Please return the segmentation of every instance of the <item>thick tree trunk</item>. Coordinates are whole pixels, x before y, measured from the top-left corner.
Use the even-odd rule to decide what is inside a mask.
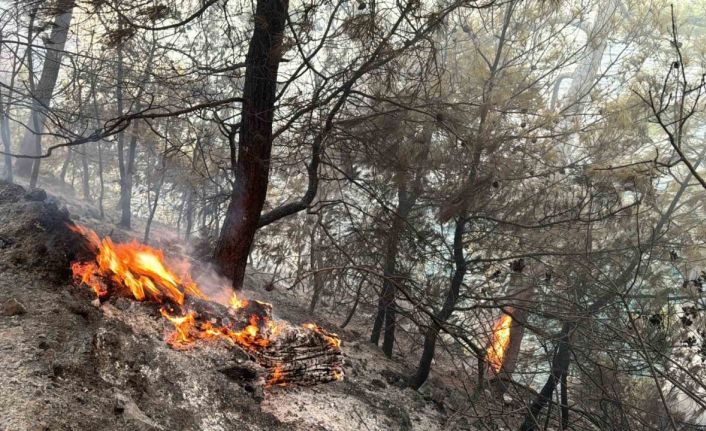
[[[255,15],[255,25],[246,60],[246,66],[241,125],[234,187],[225,220],[215,253],[215,261],[220,272],[233,278],[233,287],[239,290],[242,286],[248,257],[258,225],[261,212],[265,201],[268,181],[272,139],[272,125],[276,93],[278,68],[281,58],[282,41],[288,7],[288,0],[258,0]]]
[[[45,58],[40,79],[33,91],[33,99],[31,112],[27,124],[29,128],[24,135],[20,150],[23,155],[37,156],[41,151],[41,135],[46,117],[44,113],[48,110],[59,72],[64,49],[72,16],[75,0],[59,0],[56,6],[57,12],[46,48]],[[15,163],[15,174],[25,177],[38,175],[40,159],[20,158]]]
[[[455,269],[444,304],[440,310],[435,315],[425,334],[423,350],[417,370],[415,374],[410,380],[409,385],[415,389],[419,389],[423,383],[427,380],[431,367],[431,363],[434,356],[436,343],[441,326],[453,313],[467,269],[463,247],[463,237],[467,221],[465,217],[457,217],[456,222],[453,244],[453,250],[455,265]]]

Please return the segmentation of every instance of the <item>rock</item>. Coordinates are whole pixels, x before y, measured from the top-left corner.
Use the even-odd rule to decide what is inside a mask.
[[[43,189],[35,188],[26,192],[24,198],[29,201],[33,201],[42,202],[46,200],[47,196],[46,192]]]
[[[0,180],[0,201],[14,201],[21,198],[25,193],[24,187],[11,183],[4,180]]]
[[[47,423],[43,421],[39,421],[38,423],[34,424],[32,428],[29,429],[32,431],[46,431],[50,429],[48,424]]]
[[[124,311],[128,310],[131,306],[133,302],[133,301],[123,297],[119,297],[115,299],[114,303],[116,308],[120,310]]]
[[[398,425],[400,431],[407,431],[412,429],[412,422],[408,413],[402,406],[397,405],[390,401],[386,401],[384,404],[385,409],[387,414],[394,423]]]
[[[391,370],[387,369],[382,369],[380,374],[386,381],[390,385],[402,387],[406,387],[406,382],[405,377],[401,374]]]
[[[23,304],[22,304],[14,298],[11,298],[5,302],[0,308],[0,315],[5,316],[16,316],[26,314],[26,309]]]
[[[385,389],[387,386],[382,380],[378,379],[372,379],[371,382],[372,385],[376,387],[381,389]]]
[[[265,398],[264,394],[264,390],[263,386],[258,385],[253,388],[252,396],[253,398],[257,403],[261,403],[264,399]]]
[[[455,424],[454,424],[456,429],[464,431],[469,431],[473,429],[471,424],[468,418],[467,418],[463,416],[459,417]]]
[[[156,423],[139,409],[136,403],[128,396],[119,392],[115,392],[115,400],[114,413],[117,415],[123,415],[126,419],[134,422],[140,429],[149,430],[163,430],[163,428]]]
[[[13,244],[13,241],[7,238],[0,237],[0,249],[8,247]]]
[[[238,383],[244,384],[256,380],[262,376],[264,372],[261,367],[257,366],[253,361],[242,363],[234,363],[227,367],[222,368],[218,370],[232,380]]]

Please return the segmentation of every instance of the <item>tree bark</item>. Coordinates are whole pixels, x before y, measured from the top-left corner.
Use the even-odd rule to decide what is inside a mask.
[[[566,323],[563,327],[560,336],[558,349],[553,358],[550,375],[535,400],[530,406],[523,422],[520,427],[520,431],[532,431],[537,429],[538,425],[537,419],[539,414],[544,407],[551,399],[558,382],[567,373],[570,361],[570,336],[576,324],[570,323]]]
[[[121,216],[120,225],[127,228],[131,228],[131,198],[133,186],[134,167],[136,154],[137,138],[139,131],[139,122],[134,122],[128,148],[128,154],[124,165],[125,171],[121,178],[120,197],[119,203],[121,210]],[[139,100],[136,105],[136,109],[138,113],[141,108]]]
[[[355,313],[361,297],[362,288],[366,279],[364,277],[360,282],[356,291],[355,299],[353,304],[345,319],[340,326],[341,329],[343,329],[349,324],[353,317]]]
[[[191,236],[193,228],[194,210],[193,193],[193,189],[189,188],[186,199],[186,212],[185,216],[186,220],[185,233],[185,238],[188,242]]]
[[[282,41],[288,7],[288,0],[258,0],[255,15],[255,26],[247,54],[240,135],[233,192],[219,240],[215,252],[215,261],[220,273],[232,277],[234,289],[240,289],[243,283],[248,256],[255,235],[266,196],[268,181],[272,139],[272,126],[277,84],[277,72],[281,57]]]
[[[138,123],[134,123],[128,150],[127,159],[125,158],[124,143],[124,130],[121,130],[118,134],[117,140],[120,181],[120,195],[119,204],[121,212],[120,226],[129,229],[131,228],[131,196],[132,192],[134,168],[138,131]],[[144,69],[139,80],[140,86],[133,100],[133,106],[129,107],[129,112],[142,110],[140,101],[148,81],[150,71],[153,63],[156,47],[156,41],[153,41],[146,60]],[[120,44],[117,49],[117,74],[116,96],[118,115],[122,117],[124,108],[124,80],[125,76],[124,65],[124,47]]]
[[[33,91],[33,98],[32,107],[27,124],[29,128],[24,135],[20,150],[20,154],[32,156],[38,156],[41,150],[41,135],[46,117],[45,113],[49,107],[59,73],[64,48],[67,38],[75,0],[59,0],[56,6],[58,12],[53,23],[49,41],[46,46],[45,58],[40,79]],[[15,163],[15,174],[25,177],[38,175],[40,159],[20,158]],[[32,182],[37,183],[34,177]]]
[[[100,184],[98,201],[100,216],[101,220],[105,217],[103,204],[105,191],[104,180],[103,157],[102,142],[98,141],[98,162],[99,180]]]
[[[383,323],[385,327],[383,345],[383,351],[387,357],[391,357],[394,343],[395,322],[396,318],[395,313],[396,280],[397,274],[396,269],[399,244],[409,215],[416,200],[416,194],[408,192],[406,181],[402,180],[398,187],[398,203],[390,231],[386,247],[383,266],[383,284],[381,293],[378,300],[378,309],[374,322],[370,340],[373,344],[378,345]]]
[[[409,384],[413,389],[419,389],[423,383],[427,380],[431,367],[431,363],[434,356],[436,343],[441,326],[453,313],[467,269],[467,265],[463,248],[463,237],[467,220],[465,217],[457,217],[456,222],[453,244],[453,249],[455,269],[444,304],[440,310],[434,316],[432,321],[425,334],[423,350],[417,370],[414,376],[410,379]]]
[[[567,378],[567,374],[568,373],[564,372],[561,377],[561,430],[564,431],[568,429],[569,425],[569,418],[568,397]]]
[[[90,174],[87,156],[87,148],[84,146],[81,150],[82,177],[82,185],[83,197],[85,201],[90,202],[92,201],[90,190]]]
[[[309,306],[309,313],[313,314],[319,301],[324,285],[325,279],[323,271],[323,263],[321,245],[317,238],[317,231],[323,220],[323,209],[317,213],[316,222],[312,228],[310,236],[310,268],[313,274],[313,288],[312,297]]]
[[[97,142],[98,169],[99,187],[98,203],[101,220],[105,217],[103,203],[105,191],[103,159],[103,152],[102,139]],[[100,120],[101,116],[97,101],[96,82],[97,79],[95,73],[91,79],[90,89],[92,100],[94,115],[95,127],[98,131],[101,127],[101,122]]]
[[[399,172],[398,197],[398,202],[386,248],[383,266],[383,287],[378,300],[378,309],[371,334],[371,343],[378,344],[383,321],[385,325],[382,350],[387,357],[391,358],[394,345],[396,321],[396,294],[399,275],[396,269],[400,243],[410,215],[420,193],[434,128],[427,124],[424,128],[420,138],[419,152],[415,156],[411,164]],[[409,156],[400,154],[399,159],[403,159]],[[409,180],[410,172],[414,176],[413,181]]]
[[[13,182],[13,178],[12,159],[10,155],[11,151],[11,139],[10,126],[7,115],[9,108],[6,108],[3,102],[3,96],[0,90],[0,138],[2,141],[4,153],[4,179],[9,182]]]
[[[147,244],[148,243],[151,226],[157,208],[160,195],[162,187],[164,182],[166,170],[166,162],[164,158],[167,156],[162,155],[161,170],[158,182],[156,186],[155,193],[154,202],[152,203],[146,224],[143,243]],[[149,195],[149,189],[148,192]]]
[[[66,156],[62,165],[62,167],[60,171],[60,179],[63,184],[66,184],[66,176],[68,172],[69,164],[70,166],[73,156],[73,150],[71,147],[67,147],[66,152]]]

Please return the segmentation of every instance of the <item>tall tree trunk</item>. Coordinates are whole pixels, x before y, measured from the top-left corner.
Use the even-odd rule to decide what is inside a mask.
[[[383,351],[387,357],[391,357],[394,343],[395,321],[395,308],[396,284],[398,275],[396,271],[399,244],[409,215],[416,200],[416,194],[408,191],[407,181],[401,180],[398,186],[398,203],[385,248],[383,268],[383,284],[381,293],[378,299],[378,308],[371,334],[370,341],[374,344],[378,344],[384,322],[385,328],[383,346]]]
[[[242,287],[249,253],[253,242],[266,196],[268,181],[272,139],[272,125],[276,93],[278,68],[281,58],[282,41],[288,6],[288,0],[258,0],[255,15],[255,25],[247,56],[238,152],[233,192],[219,240],[215,252],[215,261],[220,272],[233,278],[233,287],[238,290]]]
[[[124,140],[125,138],[123,129],[118,134],[117,140],[118,154],[118,159],[120,179],[120,194],[119,205],[121,212],[120,226],[129,229],[131,228],[131,198],[133,182],[134,166],[138,132],[139,128],[137,122],[133,126],[127,157],[125,157]],[[145,63],[145,67],[139,80],[140,86],[133,100],[134,106],[129,107],[127,111],[135,111],[139,112],[141,109],[141,104],[140,100],[147,85],[154,58],[156,47],[156,40],[153,41]],[[123,95],[125,74],[124,65],[124,46],[119,45],[117,49],[117,73],[116,98],[118,114],[121,117],[124,113],[124,93]],[[122,22],[119,28],[122,29]]]
[[[117,114],[120,118],[124,112],[124,99],[123,95],[124,75],[124,63],[123,46],[121,44],[117,46],[116,95]],[[125,134],[123,129],[117,135],[118,169],[119,173],[120,195],[119,206],[122,210],[123,199],[125,184],[126,168],[125,163],[124,144]],[[129,222],[127,226],[123,224],[125,220],[124,214],[121,213],[120,226],[130,229]],[[118,27],[122,30],[122,24]]]
[[[90,192],[90,175],[88,162],[87,155],[87,147],[84,146],[81,150],[82,178],[82,183],[83,199],[88,202],[91,202],[92,200]]]
[[[512,316],[509,331],[509,341],[505,349],[499,369],[497,366],[497,352],[491,349],[498,348],[494,344],[496,338],[494,333],[486,349],[486,360],[492,351],[496,361],[484,360],[486,367],[482,375],[488,379],[496,394],[500,398],[507,391],[517,364],[524,335],[528,315],[527,304],[534,298],[534,288],[530,278],[522,274],[524,266],[523,260],[519,259],[520,265],[511,264],[512,271],[506,296],[507,305],[503,305],[503,312],[496,322],[500,322],[507,315]]]
[[[166,168],[165,164],[164,155],[162,157],[162,164],[161,171],[157,185],[156,185],[154,201],[152,203],[148,217],[146,223],[143,242],[146,244],[148,243],[151,226],[155,215],[158,204],[161,191],[164,181]]]
[[[4,179],[9,182],[13,182],[13,176],[12,159],[10,155],[11,151],[11,139],[10,126],[7,115],[10,107],[6,108],[3,102],[3,98],[2,91],[0,91],[0,138],[2,141],[4,153]]]
[[[187,193],[186,204],[186,212],[185,216],[186,220],[185,233],[185,238],[188,242],[191,236],[193,228],[194,210],[193,193],[195,192],[190,187]]]
[[[98,143],[98,166],[100,187],[98,204],[99,206],[100,217],[101,219],[105,218],[103,200],[104,202],[104,190],[105,192],[104,183],[103,160],[102,143],[100,140]]]
[[[60,179],[62,183],[66,184],[66,176],[68,172],[69,164],[70,166],[73,156],[73,150],[71,147],[67,147],[66,150],[66,155],[62,165],[62,167],[60,171]]]
[[[127,228],[131,228],[131,199],[133,186],[134,168],[137,144],[137,139],[139,131],[139,122],[133,124],[128,150],[127,158],[124,163],[125,172],[123,174],[121,179],[120,196],[119,204],[121,209],[121,213],[120,226]],[[136,109],[139,113],[141,106],[138,100],[136,105]]]
[[[380,337],[381,329],[384,321],[384,333],[382,349],[386,356],[391,358],[395,339],[396,315],[396,294],[399,275],[396,269],[400,242],[412,210],[421,191],[423,179],[434,129],[428,124],[424,128],[418,141],[419,146],[415,148],[418,152],[413,159],[413,163],[404,170],[398,173],[400,177],[398,188],[398,202],[392,225],[386,246],[383,267],[383,286],[378,301],[378,309],[371,333],[371,342],[377,345]],[[410,172],[414,176],[413,180],[409,181]],[[410,155],[400,155],[401,160]]]
[[[71,20],[75,0],[59,0],[56,6],[57,12],[46,48],[45,58],[40,79],[33,91],[33,100],[29,120],[26,124],[31,125],[24,135],[20,150],[22,155],[37,156],[41,153],[41,135],[46,117],[45,113],[49,107],[59,73],[61,62]],[[24,177],[33,176],[32,181],[36,184],[36,177],[39,171],[40,159],[20,158],[15,162],[15,170],[16,174]],[[30,76],[34,72],[30,70]],[[30,37],[30,42],[34,39]]]
[[[187,192],[183,190],[182,194],[182,198],[178,208],[177,229],[177,235],[179,235],[181,231],[181,225],[184,214],[184,211],[186,202]]]
[[[360,300],[362,289],[366,278],[362,278],[357,288],[354,302],[350,310],[345,319],[340,326],[341,329],[344,329],[350,322],[355,314],[358,305]]]
[[[324,275],[322,271],[323,263],[321,246],[317,238],[317,231],[323,220],[323,212],[321,209],[317,215],[316,220],[310,235],[310,268],[312,272],[313,284],[313,289],[312,296],[309,307],[309,314],[313,313],[317,305],[324,287]]]
[[[559,345],[553,359],[550,375],[534,401],[530,406],[523,422],[520,427],[520,431],[527,431],[536,430],[538,426],[537,419],[539,414],[544,407],[551,399],[558,382],[567,373],[570,361],[570,336],[576,324],[571,323],[565,323],[562,329],[559,341]]]
[[[105,217],[103,203],[105,190],[104,183],[103,151],[103,141],[99,140],[97,143],[98,151],[98,166],[99,188],[98,204],[101,219]],[[95,119],[94,118],[96,130],[99,130],[101,126],[100,116],[100,110],[98,106],[96,90],[96,75],[94,74],[91,80],[91,84],[90,88],[94,113]]]
[[[441,309],[434,315],[431,323],[426,332],[424,340],[423,351],[415,375],[411,378],[409,383],[412,388],[417,389],[427,380],[431,367],[431,363],[434,356],[436,343],[441,326],[450,317],[453,312],[460,293],[460,288],[467,270],[463,246],[463,237],[467,220],[465,217],[458,217],[456,220],[453,243],[453,251],[455,266],[455,270],[451,280],[445,301]]]
[[[569,424],[569,412],[568,399],[567,376],[568,372],[564,372],[561,376],[561,396],[560,394],[561,402],[561,430],[563,431],[568,430]]]

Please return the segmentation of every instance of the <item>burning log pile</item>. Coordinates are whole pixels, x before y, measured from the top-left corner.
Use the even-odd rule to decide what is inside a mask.
[[[147,301],[160,305],[160,314],[174,325],[174,330],[167,338],[167,342],[176,349],[194,348],[201,342],[225,342],[230,348],[245,350],[263,369],[267,385],[310,385],[343,379],[343,361],[339,337],[312,323],[297,327],[273,320],[271,304],[240,298],[233,293],[228,303],[223,304],[210,300],[191,278],[184,264],[179,270],[170,269],[161,251],[139,243],[116,244],[108,237],[101,240],[93,230],[78,226],[69,226],[73,230],[81,234],[95,254],[95,260],[73,262],[72,267],[75,282],[90,286],[96,294],[98,302],[102,302],[114,295],[121,295],[139,301]]]

